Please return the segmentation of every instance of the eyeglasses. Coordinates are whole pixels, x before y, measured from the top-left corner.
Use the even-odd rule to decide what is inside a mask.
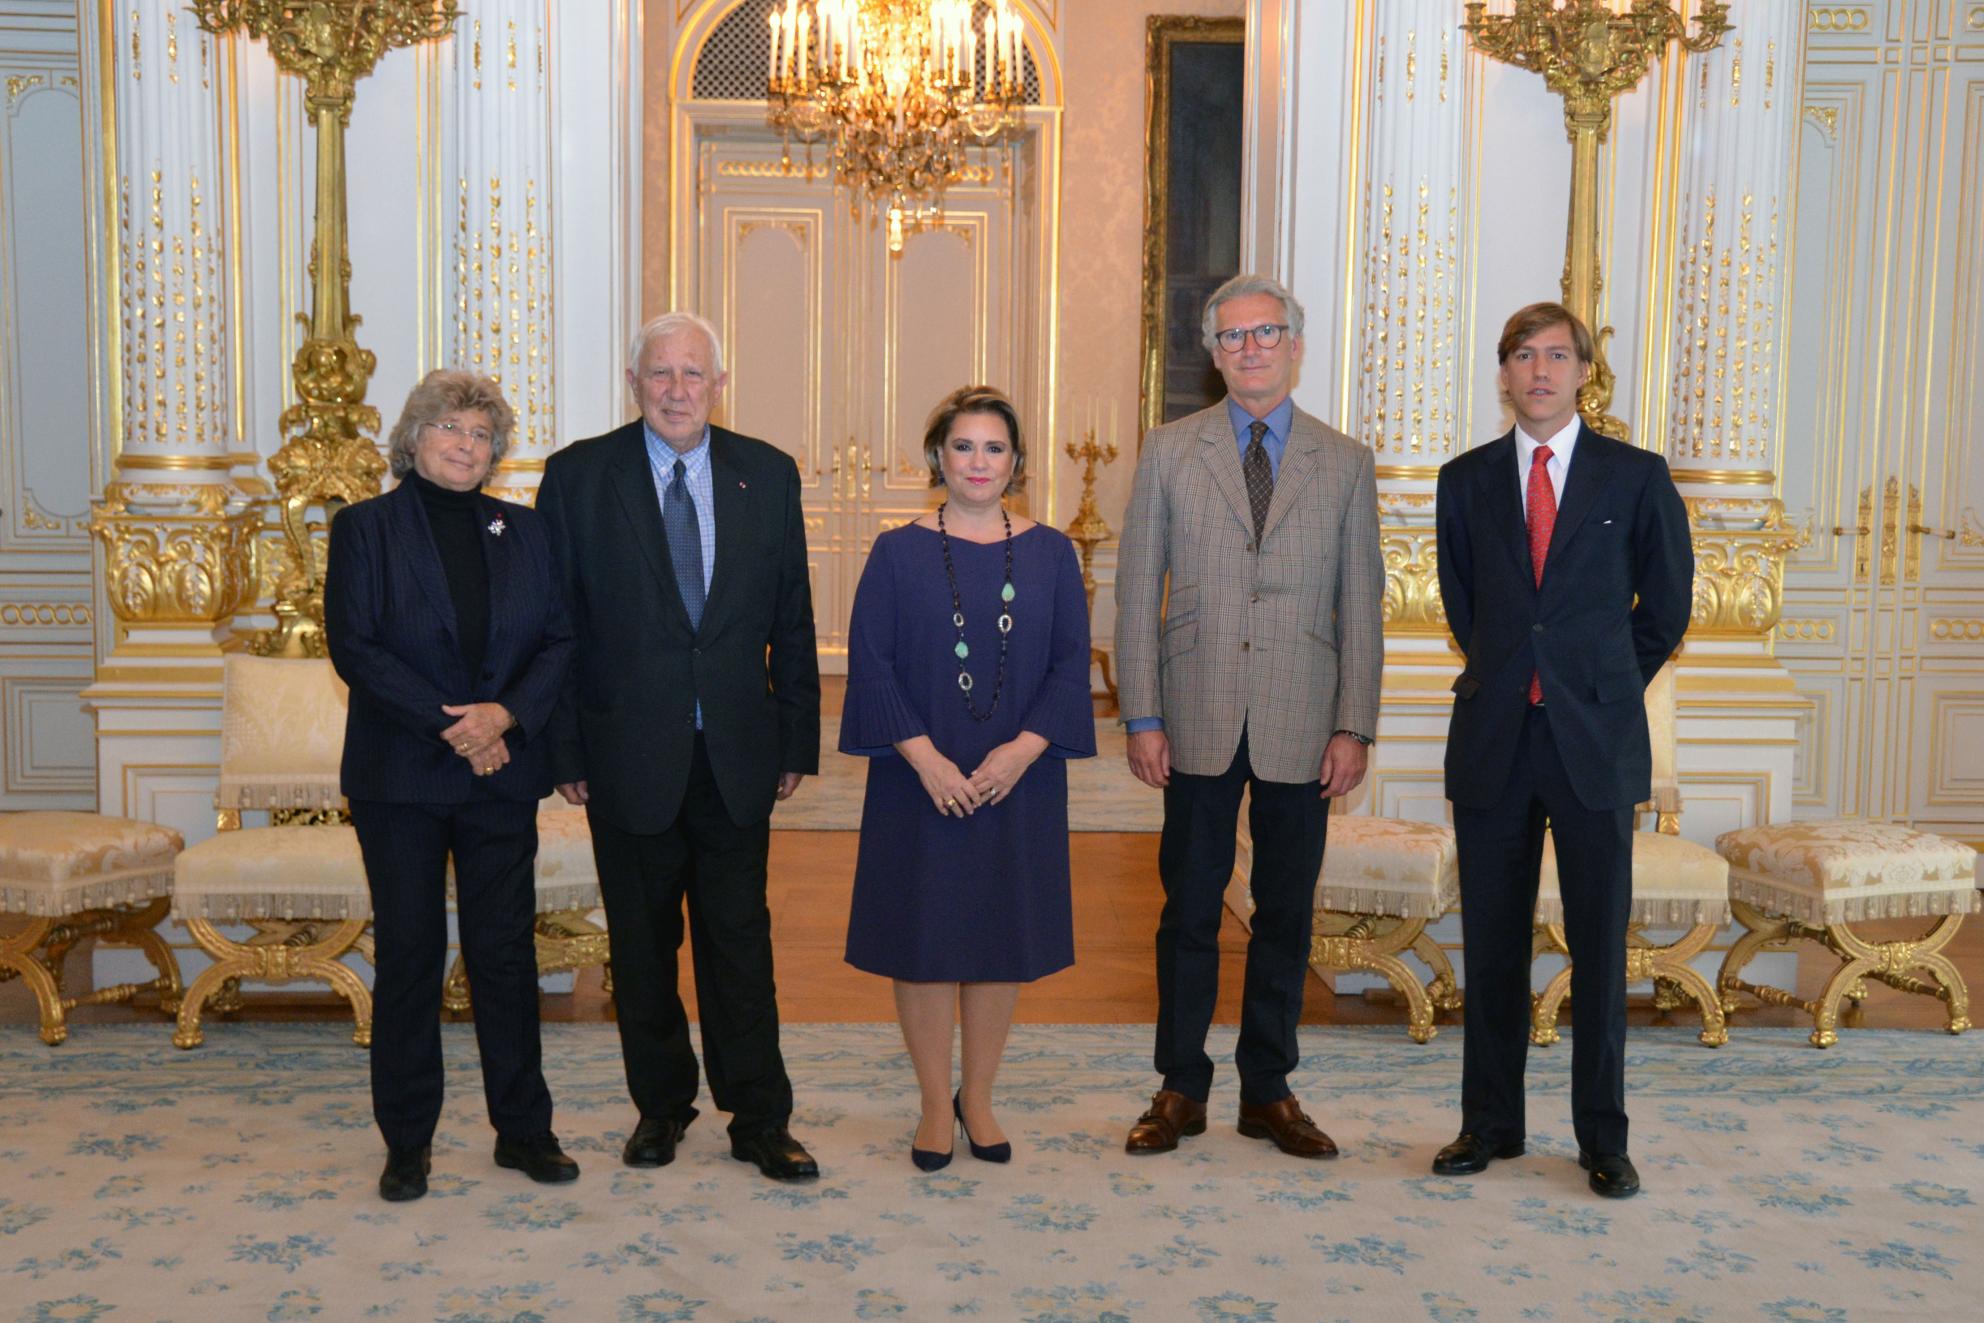
[[[493,432],[483,428],[465,429],[450,421],[437,421],[426,425],[442,432],[451,439],[464,437],[477,444],[485,446],[493,445]]]
[[[1248,336],[1252,336],[1257,347],[1264,349],[1273,348],[1279,341],[1283,332],[1288,329],[1287,325],[1270,323],[1251,327],[1237,327],[1224,329],[1215,334],[1215,341],[1227,352],[1240,352]]]

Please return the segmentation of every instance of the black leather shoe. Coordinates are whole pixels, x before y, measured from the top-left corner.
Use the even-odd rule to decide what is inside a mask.
[[[494,1157],[499,1167],[521,1170],[532,1180],[542,1183],[563,1183],[576,1180],[579,1175],[579,1166],[563,1152],[554,1134],[547,1132],[528,1139],[512,1139],[499,1136],[496,1142]]]
[[[427,1179],[431,1164],[431,1146],[389,1148],[386,1164],[379,1180],[379,1192],[383,1200],[395,1202],[408,1201],[424,1197],[428,1190]]]
[[[1525,1142],[1520,1139],[1497,1144],[1471,1132],[1462,1132],[1456,1139],[1441,1149],[1433,1159],[1432,1170],[1435,1174],[1445,1176],[1473,1175],[1484,1171],[1492,1160],[1521,1156],[1525,1151]]]
[[[765,1176],[784,1181],[808,1180],[817,1178],[819,1171],[816,1161],[783,1125],[773,1129],[730,1137],[732,1157],[755,1164]]]
[[[678,1143],[684,1135],[688,1123],[684,1120],[643,1116],[623,1147],[623,1163],[629,1167],[652,1168],[666,1166],[674,1160]]]
[[[1627,1154],[1593,1154],[1580,1149],[1579,1166],[1589,1173],[1589,1186],[1596,1194],[1609,1198],[1625,1198],[1639,1194],[1641,1187],[1639,1175]]]

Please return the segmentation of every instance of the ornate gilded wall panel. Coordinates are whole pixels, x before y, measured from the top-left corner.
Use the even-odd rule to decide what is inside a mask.
[[[89,503],[94,487],[90,301],[83,208],[85,120],[74,5],[48,0],[19,4],[0,25],[0,746],[0,809],[96,807],[92,726],[76,695],[94,672]]]
[[[1983,615],[1984,552],[1967,534],[1984,502],[1984,469],[1973,442],[1984,407],[1984,235],[1974,220],[1984,199],[1984,28],[1967,23],[1968,5],[1890,2],[1808,7],[1788,350],[1783,497],[1793,516],[1811,519],[1813,542],[1794,556],[1785,581],[1785,619],[1832,621],[1830,634],[1780,633],[1779,654],[1810,696],[1828,702],[1827,719],[1808,726],[1816,746],[1801,750],[1801,766],[1824,769],[1799,788],[1815,810],[1902,819],[1969,838],[1984,834],[1984,743],[1976,741],[1970,696],[1984,688],[1984,652],[1964,638],[1963,620]]]

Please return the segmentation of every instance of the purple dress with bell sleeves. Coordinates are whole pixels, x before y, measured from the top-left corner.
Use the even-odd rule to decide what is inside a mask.
[[[870,757],[846,953],[847,962],[864,971],[914,982],[1022,982],[1056,972],[1073,964],[1066,759],[1097,752],[1089,684],[1090,636],[1079,561],[1070,540],[1040,524],[1012,538],[1013,618],[999,703],[988,721],[973,720],[959,686],[953,606],[938,532],[911,523],[878,536],[857,589],[850,625],[848,688],[841,722],[840,751]],[[1008,797],[962,818],[941,814],[894,743],[923,734],[968,777],[990,750],[1026,730],[1046,738],[1049,747],[1023,774]],[[1005,541],[978,544],[952,537],[949,542],[963,614],[974,705],[983,714],[997,684]]]

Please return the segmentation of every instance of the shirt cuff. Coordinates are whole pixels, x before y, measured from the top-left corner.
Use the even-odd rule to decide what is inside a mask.
[[[1158,717],[1128,718],[1124,723],[1127,733],[1131,734],[1154,730],[1162,730],[1164,726],[1163,718]]]

